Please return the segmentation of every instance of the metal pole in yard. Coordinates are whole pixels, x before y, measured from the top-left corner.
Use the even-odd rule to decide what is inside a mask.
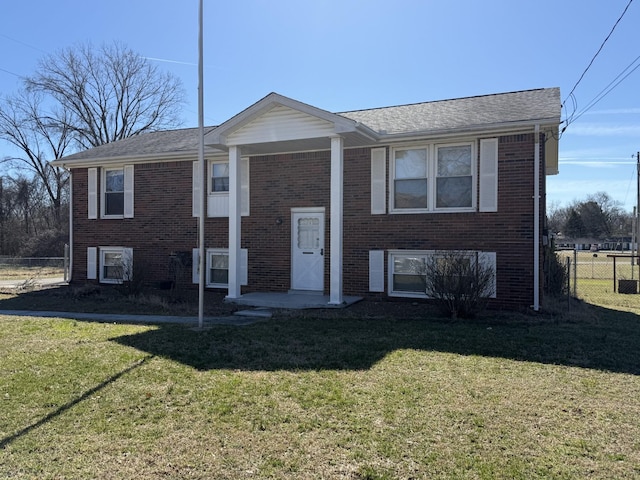
[[[635,227],[634,232],[636,240],[635,250],[636,254],[636,257],[640,256],[640,249],[639,228],[638,209],[640,209],[640,152],[637,152],[636,157],[637,188],[636,208],[634,211]],[[634,278],[633,275],[633,259],[632,262],[632,279]],[[640,258],[639,257],[637,262],[640,266]],[[632,260],[634,254],[632,249]]]
[[[206,165],[204,158],[204,137],[203,90],[203,0],[199,0],[199,31],[198,48],[199,52],[198,69],[198,109],[199,139],[198,158],[200,169],[200,192],[201,196],[200,200],[199,225],[199,236],[198,240],[199,252],[199,290],[198,313],[198,328],[203,329],[204,313],[204,297],[206,256],[204,241],[205,243],[206,193],[207,184]]]

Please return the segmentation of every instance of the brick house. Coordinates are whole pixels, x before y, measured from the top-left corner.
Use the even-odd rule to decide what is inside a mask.
[[[557,174],[560,93],[557,87],[372,109],[334,114],[274,93],[270,94],[222,124],[205,130],[206,183],[198,172],[198,128],[147,133],[71,155],[52,163],[71,171],[71,218],[72,282],[117,283],[136,272],[153,282],[178,282],[191,288],[198,280],[198,219],[203,186],[206,190],[205,205],[206,288],[224,289],[231,301],[248,292],[316,291],[328,295],[329,304],[341,304],[345,295],[379,298],[396,297],[422,298],[421,285],[409,265],[445,250],[463,251],[496,269],[494,305],[512,308],[540,306],[545,208],[545,175]]]

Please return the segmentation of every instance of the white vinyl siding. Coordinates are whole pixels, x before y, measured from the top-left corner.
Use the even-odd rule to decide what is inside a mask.
[[[215,278],[212,278],[212,270],[222,270],[225,264],[228,271],[228,249],[206,249],[207,260],[206,263],[206,287],[211,288],[227,288],[229,283],[217,283]],[[248,249],[240,249],[240,256],[241,265],[240,270],[240,285],[248,285]],[[192,281],[195,285],[199,283],[199,249],[195,248],[192,251]],[[216,272],[214,275],[220,279],[220,272]],[[222,256],[227,257],[227,261],[220,259]]]
[[[228,162],[216,161],[208,162],[207,196],[206,201],[208,217],[228,217],[229,213],[229,191],[222,189],[225,180],[218,174],[225,169],[216,168],[217,165],[228,165]],[[241,163],[241,212],[242,216],[247,216],[251,213],[249,209],[250,203],[250,164],[248,158],[242,158]],[[193,216],[199,216],[201,188],[199,162],[193,162],[193,167],[192,212]],[[214,170],[216,174],[214,179]]]
[[[333,123],[285,106],[277,106],[264,114],[233,132],[227,138],[227,145],[239,145],[256,143],[295,140],[302,138],[321,138],[335,136],[335,128]]]
[[[386,213],[386,148],[377,148],[371,150],[371,214],[373,215]]]
[[[482,139],[480,142],[479,191],[479,210],[482,212],[498,212],[498,206],[498,138],[492,138],[490,139]]]
[[[385,285],[384,268],[384,250],[376,250],[374,251],[369,251],[369,292],[384,292]]]

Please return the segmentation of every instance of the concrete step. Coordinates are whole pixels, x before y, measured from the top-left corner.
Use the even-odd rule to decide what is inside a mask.
[[[272,311],[267,308],[258,308],[250,310],[243,310],[234,312],[234,315],[239,316],[249,317],[270,318],[272,317]]]

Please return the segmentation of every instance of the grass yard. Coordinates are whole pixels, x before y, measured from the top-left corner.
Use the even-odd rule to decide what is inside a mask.
[[[140,326],[0,316],[0,477],[51,479],[263,479],[507,479],[640,478],[640,323],[637,315],[584,304],[562,319],[515,315],[469,321],[285,317],[243,327],[218,326],[198,333],[185,326]]]
[[[55,267],[51,266],[45,267],[26,267],[13,265],[9,266],[0,266],[0,280],[20,280],[25,281],[34,279],[51,278],[64,278],[64,269],[61,267]]]

